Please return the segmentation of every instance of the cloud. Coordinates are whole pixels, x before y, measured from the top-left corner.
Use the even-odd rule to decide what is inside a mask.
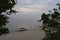
[[[15,7],[16,10],[22,13],[41,13],[49,10],[54,8],[55,6],[56,8],[56,3],[59,1],[56,0],[18,0],[19,4],[18,3],[17,7]]]
[[[19,11],[23,13],[24,11],[24,13],[35,12],[36,10],[29,8],[20,8]]]
[[[31,1],[29,0],[20,0],[20,2],[25,3],[29,3]]]
[[[16,10],[21,13],[26,13],[24,14],[31,13],[37,12],[37,9],[36,9],[25,7],[16,6],[15,9]]]

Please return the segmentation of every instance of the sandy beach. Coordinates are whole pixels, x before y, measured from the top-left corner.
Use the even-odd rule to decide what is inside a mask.
[[[43,36],[44,38],[44,33],[41,29],[37,27],[38,28],[29,29],[28,31],[16,32],[10,33],[5,36],[0,36],[0,40],[42,40]]]

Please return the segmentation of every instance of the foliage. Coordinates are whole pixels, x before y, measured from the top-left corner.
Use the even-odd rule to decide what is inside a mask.
[[[58,8],[53,8],[53,11],[49,10],[49,13],[47,14],[43,13],[41,16],[41,20],[39,21],[42,21],[43,26],[42,27],[42,31],[43,29],[46,35],[46,37],[42,39],[45,40],[60,40],[60,4],[57,4]]]
[[[0,0],[0,15],[2,12],[6,12],[8,10],[12,10],[12,9],[16,3],[15,4],[15,0]]]
[[[10,18],[5,15],[7,13],[7,14],[16,13],[16,11],[12,9],[15,5],[17,3],[15,1],[17,0],[0,0],[0,35],[6,34],[9,33],[9,32],[8,28],[5,27],[6,25],[9,21],[7,20]],[[3,14],[4,12],[5,14]]]

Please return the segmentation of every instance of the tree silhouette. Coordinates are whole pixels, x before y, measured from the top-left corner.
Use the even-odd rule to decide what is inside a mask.
[[[58,8],[57,10],[57,8],[53,8],[53,11],[49,10],[49,13],[47,14],[44,13],[41,15],[41,19],[40,22],[41,20],[43,25],[42,28],[44,31],[46,35],[46,37],[42,39],[45,40],[60,40],[60,4],[57,4]]]
[[[16,3],[15,2],[15,0],[0,0],[0,15],[2,12],[6,12],[8,9],[10,12]]]
[[[17,3],[15,1],[17,0],[0,0],[0,35],[6,34],[10,32],[9,31],[8,28],[5,27],[6,25],[9,21],[7,20],[10,18],[5,15],[6,14],[17,13],[16,12],[16,11],[12,9],[15,5]],[[5,14],[3,14],[4,12]]]
[[[9,33],[9,32],[8,28],[5,28],[6,24],[10,21],[8,21],[9,18],[8,17],[4,15],[0,15],[0,35]]]

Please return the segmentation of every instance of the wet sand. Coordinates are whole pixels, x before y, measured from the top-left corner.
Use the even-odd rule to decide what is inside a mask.
[[[37,27],[37,28],[30,29],[27,31],[18,32],[10,33],[3,37],[2,35],[0,38],[0,40],[42,40],[43,36],[44,38],[44,33],[41,29]]]

